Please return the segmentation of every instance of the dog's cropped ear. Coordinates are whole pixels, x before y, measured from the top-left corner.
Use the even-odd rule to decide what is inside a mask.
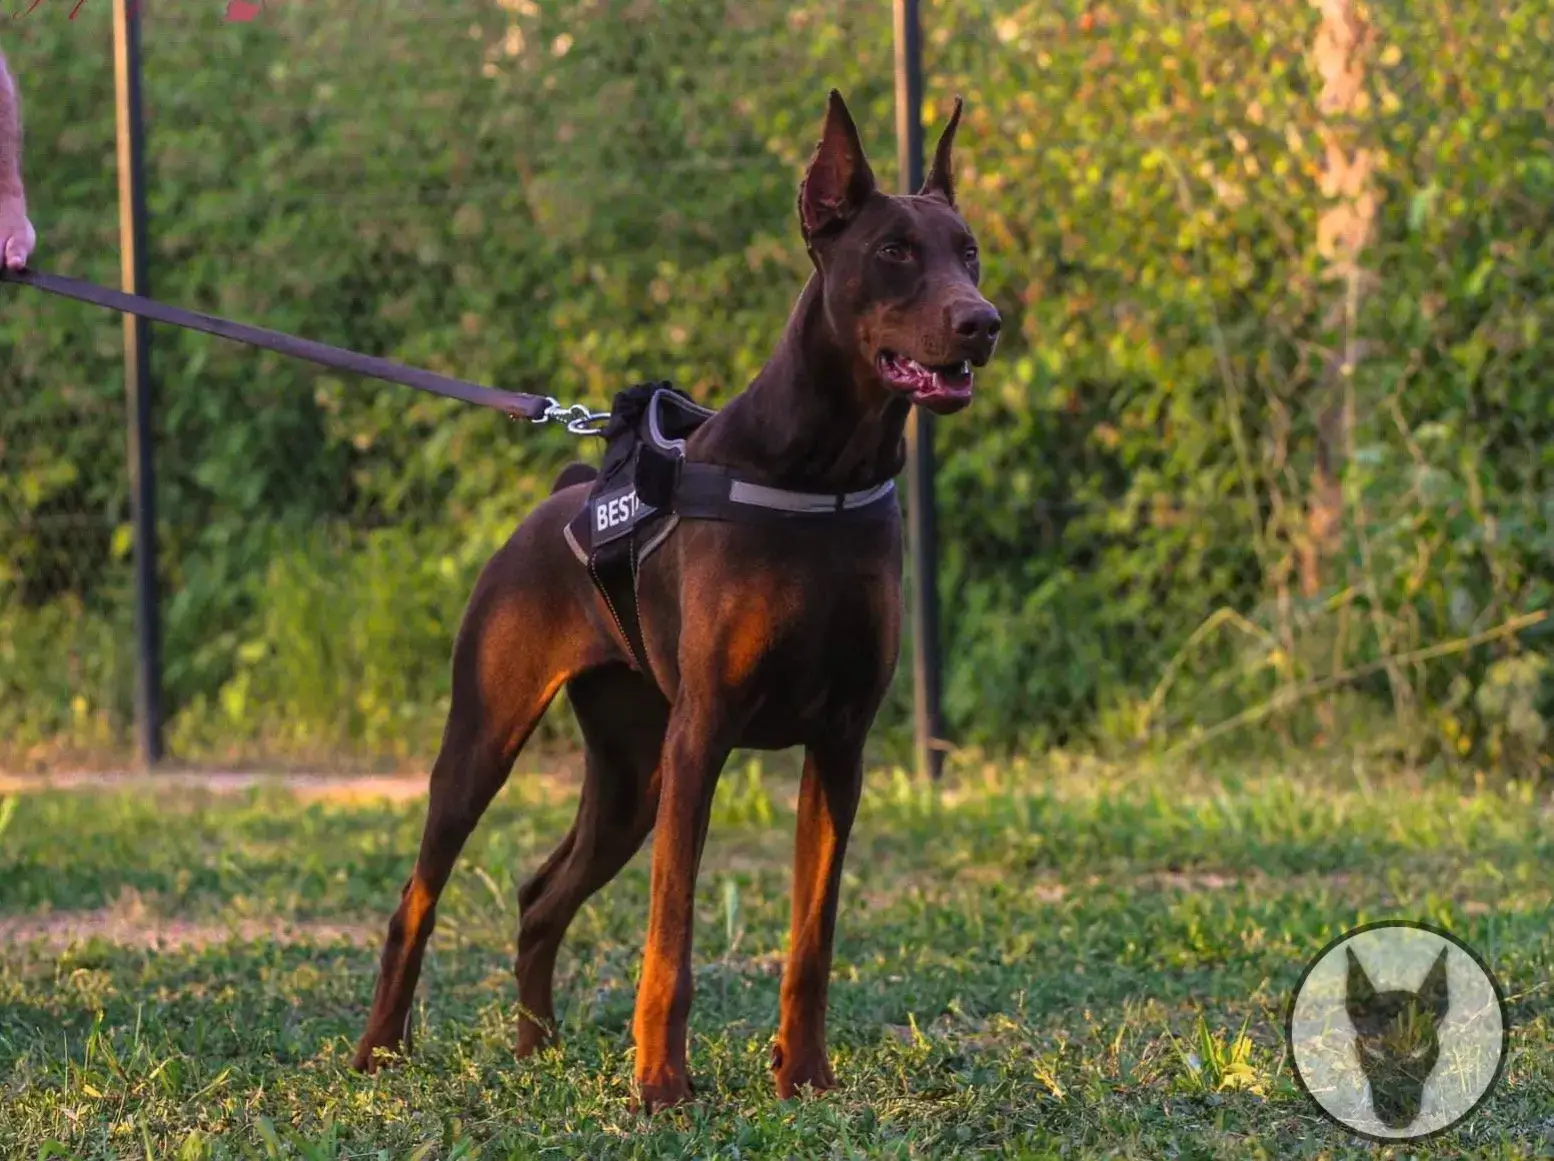
[[[1447,949],[1444,945],[1417,993],[1421,1002],[1431,1011],[1434,1022],[1438,1025],[1450,1011],[1447,965]]]
[[[938,142],[929,172],[919,194],[938,197],[954,207],[955,203],[952,164],[952,149],[962,110],[962,99],[957,95],[951,117]]]
[[[822,136],[800,185],[798,203],[801,226],[806,242],[824,231],[850,221],[876,189],[875,178],[864,154],[855,124],[839,92],[831,90]]]
[[[1374,986],[1360,961],[1351,949],[1345,948],[1348,968],[1346,986],[1346,1010],[1352,1020],[1367,1015],[1376,995]]]

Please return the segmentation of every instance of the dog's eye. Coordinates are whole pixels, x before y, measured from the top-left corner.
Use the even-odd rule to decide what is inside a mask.
[[[979,249],[974,245],[968,245],[965,249],[963,257],[965,262],[969,265],[977,262],[979,258]]]
[[[897,262],[907,260],[910,256],[910,252],[905,244],[898,242],[890,242],[881,246],[877,252],[879,256],[889,261]]]

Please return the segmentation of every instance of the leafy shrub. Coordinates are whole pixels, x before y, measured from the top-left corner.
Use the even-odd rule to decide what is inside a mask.
[[[1182,737],[1250,710],[1299,740],[1336,736],[1334,694],[1349,689],[1394,721],[1398,748],[1454,762],[1548,764],[1543,644],[1496,627],[1548,606],[1553,568],[1554,167],[1546,102],[1554,19],[1542,5],[1372,10],[1362,94],[1342,118],[1320,107],[1315,7],[1198,0],[982,4],[938,0],[925,7],[930,121],[963,94],[959,187],[987,254],[987,290],[1006,316],[1006,342],[970,413],[939,425],[947,707],[956,740],[990,747]],[[668,376],[711,403],[725,399],[761,365],[808,268],[792,222],[792,194],[830,84],[846,91],[883,181],[892,181],[891,27],[876,4],[461,0],[434,11],[276,6],[258,24],[224,26],[216,9],[147,14],[153,289],[160,297],[503,386],[595,401],[640,378]],[[558,434],[518,431],[501,417],[180,332],[158,330],[155,354],[169,694],[182,753],[234,744],[404,754],[434,746],[449,644],[472,575],[575,449]],[[8,292],[0,325],[0,533],[7,545],[0,595],[11,716],[35,735],[74,729],[62,692],[75,690],[125,729],[124,485],[116,323],[72,303]],[[102,5],[70,22],[44,8],[6,35],[27,103],[27,169],[47,267],[103,281],[114,279],[111,70]],[[1332,135],[1374,158],[1375,217],[1350,303],[1320,236],[1335,201],[1321,187]],[[65,621],[104,640],[102,659],[70,673],[31,646]],[[1327,458],[1341,514],[1318,535]],[[884,721],[899,731],[910,703],[904,669]],[[1448,737],[1442,723],[1469,710],[1494,722]],[[69,103],[37,96],[43,76]]]

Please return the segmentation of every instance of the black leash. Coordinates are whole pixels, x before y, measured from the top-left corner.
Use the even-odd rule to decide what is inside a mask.
[[[549,397],[497,390],[388,360],[166,304],[83,281],[33,270],[14,271],[0,267],[0,279],[125,313],[202,332],[342,370],[499,410],[511,417],[542,423],[553,420],[563,422],[573,434],[598,434],[607,414],[593,412],[581,404],[566,406]]]

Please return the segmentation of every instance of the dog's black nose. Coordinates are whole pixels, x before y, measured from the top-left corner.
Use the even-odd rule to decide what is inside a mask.
[[[970,340],[989,343],[997,337],[1001,327],[1001,317],[996,308],[986,301],[955,306],[951,312],[951,326],[958,337]]]

